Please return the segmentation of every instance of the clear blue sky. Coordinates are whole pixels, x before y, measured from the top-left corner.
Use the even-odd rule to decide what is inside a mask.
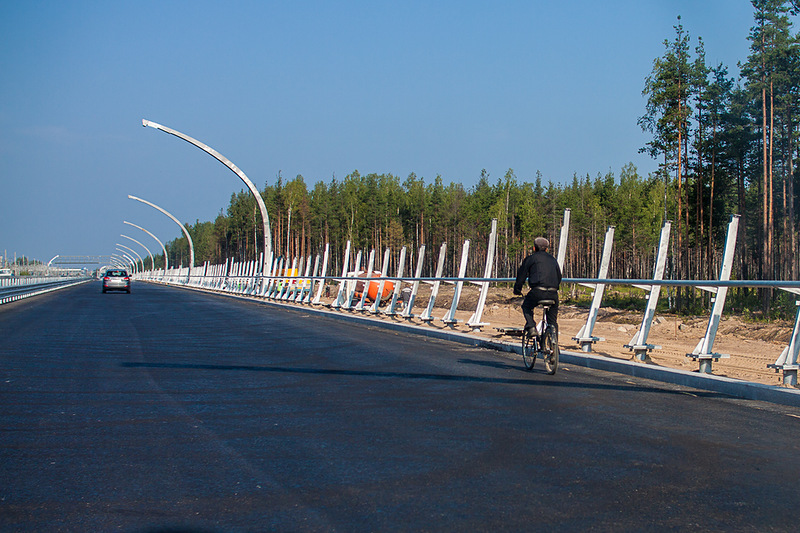
[[[157,243],[139,230],[123,224],[124,219],[149,229],[165,242],[179,236],[180,228],[156,210],[127,198],[128,193],[160,205],[184,222],[212,220],[245,185],[224,166],[186,142],[140,124],[144,117],[199,139],[231,159],[261,188],[281,174],[286,180],[301,174],[309,185],[352,173],[391,173],[404,179],[411,171],[431,182],[436,176],[472,187],[485,167],[494,182],[512,167],[519,181],[530,181],[540,171],[545,181],[562,183],[578,176],[616,173],[630,161],[646,176],[657,165],[638,151],[649,139],[636,124],[646,105],[641,91],[654,59],[664,53],[663,39],[673,39],[677,15],[693,39],[704,37],[709,64],[723,63],[738,74],[736,63],[749,55],[747,36],[753,21],[749,0],[594,0],[338,2],[334,1],[0,1],[0,250],[46,261],[55,255],[111,254],[117,242],[136,247],[118,234],[129,235],[156,251]]]

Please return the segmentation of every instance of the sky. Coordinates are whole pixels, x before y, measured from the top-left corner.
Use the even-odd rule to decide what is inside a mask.
[[[702,36],[709,65],[724,64],[737,75],[737,62],[747,59],[753,15],[750,0],[657,0],[399,1],[124,1],[0,1],[0,254],[48,261],[55,256],[116,254],[117,242],[147,253],[120,234],[135,238],[155,253],[161,249],[151,237],[123,221],[144,227],[166,242],[180,236],[180,228],[162,213],[127,196],[147,199],[186,223],[214,220],[244,184],[234,173],[196,147],[156,129],[142,127],[142,119],[154,121],[204,142],[235,163],[259,188],[302,175],[308,187],[353,173],[390,173],[403,180],[412,172],[430,183],[437,177],[472,188],[485,168],[493,183],[512,168],[519,182],[533,181],[539,171],[545,183],[570,183],[573,178],[618,172],[632,162],[643,177],[654,171],[658,163],[638,151],[650,139],[636,123],[645,111],[644,83],[679,17],[694,46]]]

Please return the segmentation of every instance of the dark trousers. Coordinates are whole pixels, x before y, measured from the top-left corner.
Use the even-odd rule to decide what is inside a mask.
[[[525,328],[528,329],[535,328],[536,324],[533,314],[533,310],[541,300],[552,300],[556,303],[548,308],[547,313],[547,318],[548,324],[554,327],[557,333],[558,295],[558,290],[543,290],[536,288],[532,288],[525,297],[522,304],[522,311],[526,321]]]

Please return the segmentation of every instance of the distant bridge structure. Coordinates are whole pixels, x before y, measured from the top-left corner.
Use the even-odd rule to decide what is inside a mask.
[[[56,255],[47,264],[48,267],[57,266],[71,267],[95,265],[99,265],[101,266],[111,264],[111,255]]]

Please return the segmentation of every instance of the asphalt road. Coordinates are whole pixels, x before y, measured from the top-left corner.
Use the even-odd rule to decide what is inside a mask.
[[[487,531],[502,530],[585,531],[704,530],[739,531],[798,531],[800,409],[749,401],[577,367],[563,366],[556,376],[523,372],[521,362],[498,352],[412,336],[233,298],[138,283],[131,294],[102,294],[97,282],[0,307],[0,531]]]

